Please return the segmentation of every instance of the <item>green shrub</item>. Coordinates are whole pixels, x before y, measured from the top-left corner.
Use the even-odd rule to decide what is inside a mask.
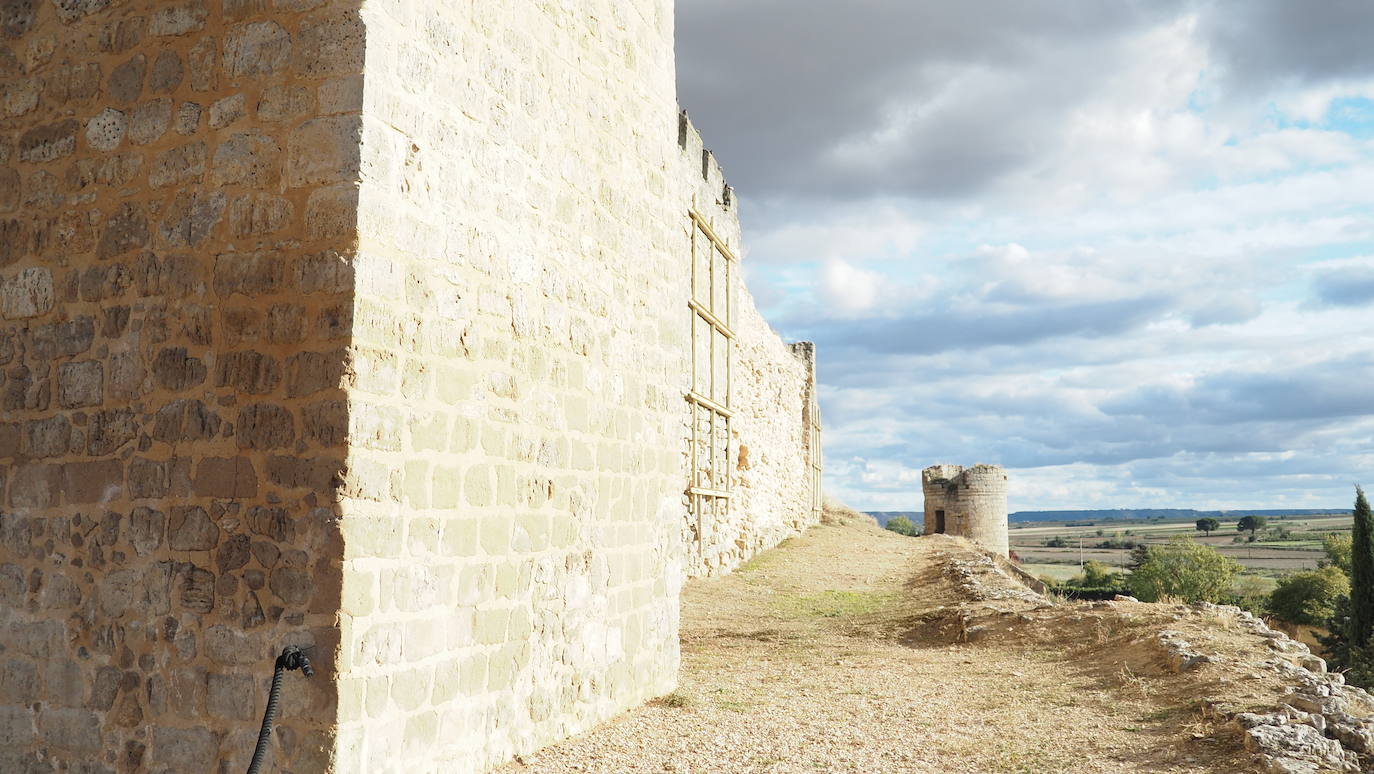
[[[1323,547],[1329,564],[1338,568],[1348,575],[1351,571],[1352,537],[1351,533],[1329,533],[1323,539]]]
[[[1174,597],[1190,602],[1203,601],[1218,602],[1230,593],[1233,579],[1242,568],[1240,564],[1224,556],[1211,547],[1198,544],[1186,538],[1176,538],[1164,545],[1147,546],[1143,558],[1126,580],[1134,596],[1143,601],[1157,601],[1164,597]]]
[[[898,516],[889,520],[885,525],[885,529],[906,536],[917,536],[921,534],[921,529],[916,526],[908,517],[902,516]]]
[[[1319,569],[1294,573],[1280,579],[1269,599],[1269,610],[1276,616],[1290,623],[1315,626],[1321,625],[1335,613],[1335,606],[1338,599],[1350,593],[1350,581],[1344,572],[1335,566],[1328,566]]]

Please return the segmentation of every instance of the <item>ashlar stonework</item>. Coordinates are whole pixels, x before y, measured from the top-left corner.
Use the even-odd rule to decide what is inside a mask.
[[[962,466],[944,464],[928,467],[922,471],[924,502],[924,534],[948,534],[965,537],[1005,557],[1009,555],[1008,518],[1008,478],[1002,467],[980,463],[966,469]]]
[[[813,347],[785,345],[760,317],[741,280],[741,236],[732,191],[675,100],[671,0],[598,0],[536,4],[330,0],[38,0],[0,3],[0,685],[0,772],[243,771],[254,744],[272,658],[287,644],[311,648],[316,678],[290,677],[270,757],[275,770],[305,772],[483,771],[675,687],[679,593],[684,578],[727,571],[818,519],[820,458]],[[711,279],[707,317],[693,308],[696,255],[705,235],[727,269]],[[690,492],[695,448],[710,449],[710,511]],[[698,361],[721,372],[704,404],[690,401]],[[718,350],[699,359],[694,329],[704,319]]]

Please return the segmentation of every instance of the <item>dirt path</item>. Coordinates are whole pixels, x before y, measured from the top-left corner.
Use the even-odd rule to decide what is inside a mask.
[[[1161,675],[1158,681],[1141,676],[1152,669],[1146,656],[1131,653],[1102,619],[1073,612],[1059,632],[1027,613],[1040,605],[1013,598],[984,602],[979,612],[1025,623],[1027,636],[967,636],[968,598],[945,569],[953,555],[976,556],[954,540],[905,538],[869,526],[820,526],[727,577],[689,582],[683,601],[683,668],[678,692],[511,766],[502,771],[712,774],[819,772],[996,772],[1060,774],[1070,772],[1241,772],[1254,770],[1253,758],[1222,732],[1220,742],[1199,704],[1196,685]]]

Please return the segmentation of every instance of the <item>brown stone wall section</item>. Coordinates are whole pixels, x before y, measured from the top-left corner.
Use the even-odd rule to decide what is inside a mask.
[[[0,0],[0,616],[0,772],[241,771],[252,751],[273,655],[286,643],[313,644],[322,677],[290,680],[272,760],[283,770],[324,771],[331,753],[335,699],[330,673],[340,581],[335,495],[348,423],[341,384],[351,323],[363,37],[355,3],[267,0]]]

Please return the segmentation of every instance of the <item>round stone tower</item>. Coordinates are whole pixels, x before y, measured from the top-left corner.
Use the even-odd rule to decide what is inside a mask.
[[[943,533],[965,537],[1004,556],[1009,554],[1007,501],[1008,479],[1002,468],[981,463],[966,469],[956,465],[935,465],[924,470],[922,476],[925,505],[925,534]]]

